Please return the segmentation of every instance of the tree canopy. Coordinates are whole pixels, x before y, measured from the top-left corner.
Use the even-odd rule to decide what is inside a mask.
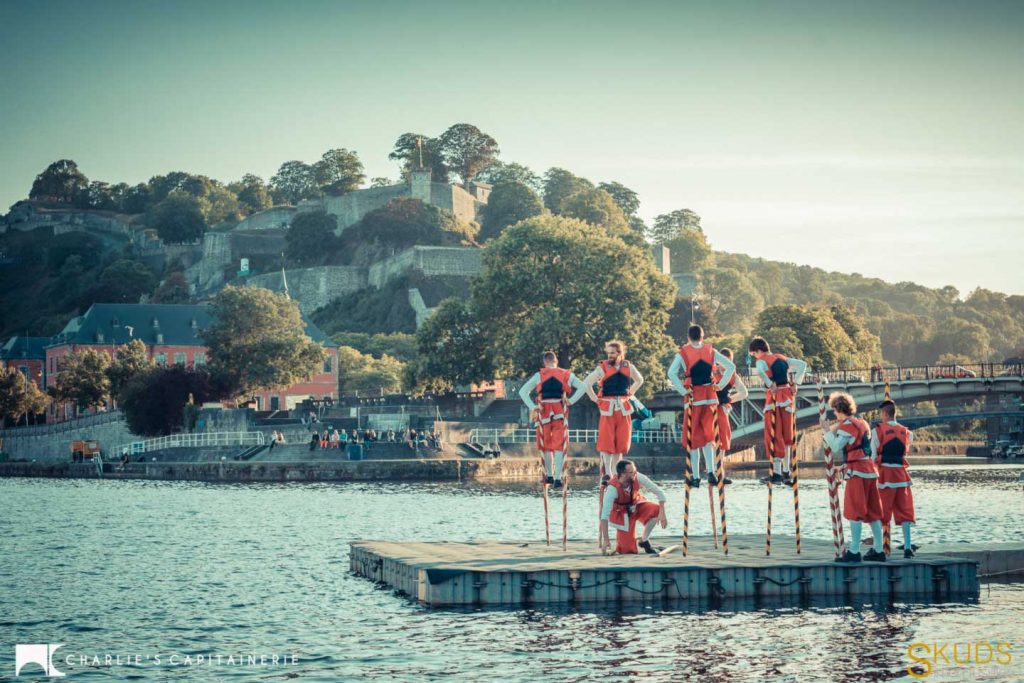
[[[31,414],[39,414],[45,411],[48,401],[47,396],[35,384],[16,368],[6,368],[0,367],[0,426],[3,426],[5,420],[15,423],[24,416]]]
[[[499,153],[498,143],[490,136],[471,124],[459,123],[451,126],[440,136],[439,147],[447,167],[461,177],[463,185],[474,179],[477,174],[492,164],[496,159]]]
[[[169,244],[181,244],[188,243],[201,239],[206,230],[207,225],[198,199],[189,194],[177,191],[172,193],[153,207],[147,220],[150,226],[156,229],[160,239]]]
[[[315,265],[320,263],[336,248],[337,240],[335,233],[337,226],[337,217],[322,210],[300,213],[294,217],[285,236],[286,246],[285,255],[289,262],[303,266]]]
[[[482,208],[480,240],[485,241],[496,237],[507,227],[527,218],[541,214],[544,210],[543,204],[535,192],[528,185],[515,181],[509,181],[495,185],[488,199],[488,203]]]
[[[110,358],[107,354],[87,349],[82,351],[66,354],[60,359],[58,372],[47,390],[51,397],[59,403],[73,403],[80,409],[85,409],[103,406],[110,397],[111,384],[106,372],[110,364]]]
[[[87,189],[90,180],[78,169],[77,165],[73,160],[63,159],[52,163],[34,179],[28,198],[46,201],[66,203],[73,203],[78,195]]]

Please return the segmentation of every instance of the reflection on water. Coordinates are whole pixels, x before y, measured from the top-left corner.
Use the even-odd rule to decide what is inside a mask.
[[[807,609],[763,605],[757,612],[727,601],[711,612],[685,605],[529,610],[429,610],[348,574],[348,541],[364,538],[431,540],[483,538],[538,538],[542,533],[542,507],[534,487],[492,484],[218,485],[176,482],[1,479],[0,632],[6,653],[0,675],[10,675],[12,643],[67,643],[60,653],[295,653],[300,665],[287,669],[143,666],[133,668],[61,666],[75,680],[281,680],[297,674],[302,680],[421,679],[450,675],[466,680],[645,680],[909,680],[907,646],[914,642],[1005,641],[1016,644],[1014,667],[938,667],[930,680],[1024,680],[1024,584],[986,584],[976,604],[878,605],[814,604]],[[945,541],[1019,541],[1023,494],[1017,481],[1019,467],[956,471],[922,468],[914,472],[920,524],[916,540],[923,545]],[[761,531],[766,491],[753,481],[737,481],[727,501],[733,533]],[[801,483],[802,529],[805,537],[830,538],[824,481],[808,479]],[[598,501],[592,482],[570,491],[570,537],[592,536]],[[789,533],[793,524],[785,497],[776,491],[775,534]],[[682,485],[668,481],[670,521],[678,525],[682,511]],[[693,533],[706,533],[708,511],[700,508],[692,517]],[[554,522],[559,525],[561,505],[552,505]]]

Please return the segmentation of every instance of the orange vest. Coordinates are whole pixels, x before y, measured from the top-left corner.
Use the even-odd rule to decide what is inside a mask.
[[[617,496],[608,520],[613,524],[619,526],[623,526],[626,516],[633,511],[636,505],[646,500],[640,493],[640,483],[635,478],[631,490],[627,492],[621,485],[617,477],[614,474],[608,483],[616,490]]]
[[[878,464],[887,464],[908,466],[905,457],[909,444],[909,430],[902,425],[893,425],[886,422],[881,422],[876,427],[879,443],[879,452],[876,456]]]
[[[605,359],[599,363],[604,373],[603,377],[598,381],[599,389],[599,397],[628,396],[630,387],[632,383],[629,362],[624,360],[617,367]],[[607,391],[605,387],[606,383],[608,386]]]
[[[714,357],[715,351],[711,345],[705,344],[700,348],[695,348],[689,344],[679,347],[679,353],[685,366],[686,378],[692,386],[703,386],[712,384],[714,372]]]
[[[870,431],[870,426],[863,419],[853,416],[841,424],[839,429],[853,436],[853,441],[844,447],[844,462],[850,469],[865,472],[875,472],[874,464],[865,448]]]
[[[559,399],[570,393],[570,385],[569,381],[570,371],[562,368],[550,368],[544,367],[539,370],[540,380],[538,386],[538,391],[542,399]]]

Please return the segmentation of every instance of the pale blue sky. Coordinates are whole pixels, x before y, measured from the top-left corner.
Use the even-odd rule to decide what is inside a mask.
[[[315,160],[328,147],[357,149],[370,176],[398,174],[386,154],[402,132],[438,134],[453,122],[472,122],[499,140],[503,157],[541,171],[556,164],[597,181],[616,179],[639,192],[643,218],[686,206],[698,212],[715,248],[899,280],[1024,293],[1024,2],[595,2],[75,2],[3,1],[0,13],[0,208],[25,196],[36,173],[56,158],[74,158],[89,178],[133,183],[176,169],[231,181],[250,171],[267,178],[287,159]]]

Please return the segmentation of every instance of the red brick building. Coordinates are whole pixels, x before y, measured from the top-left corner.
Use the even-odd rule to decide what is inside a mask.
[[[60,334],[50,339],[45,351],[44,375],[47,386],[53,383],[60,370],[61,358],[70,353],[88,349],[104,352],[113,357],[117,348],[135,339],[140,339],[145,343],[149,357],[158,365],[180,364],[186,367],[203,366],[207,361],[207,350],[199,333],[213,323],[209,306],[186,304],[93,304],[84,314],[71,320]],[[326,357],[321,371],[305,381],[280,390],[267,390],[255,396],[258,409],[287,409],[307,398],[337,398],[338,384],[337,345],[313,324],[304,319],[306,335],[326,348]],[[59,408],[51,407],[51,418],[59,421],[75,415],[75,407],[66,405]]]
[[[50,342],[50,337],[36,337],[16,336],[10,338],[0,349],[0,367],[17,369],[34,382],[42,390],[45,385],[45,370],[46,347]]]

